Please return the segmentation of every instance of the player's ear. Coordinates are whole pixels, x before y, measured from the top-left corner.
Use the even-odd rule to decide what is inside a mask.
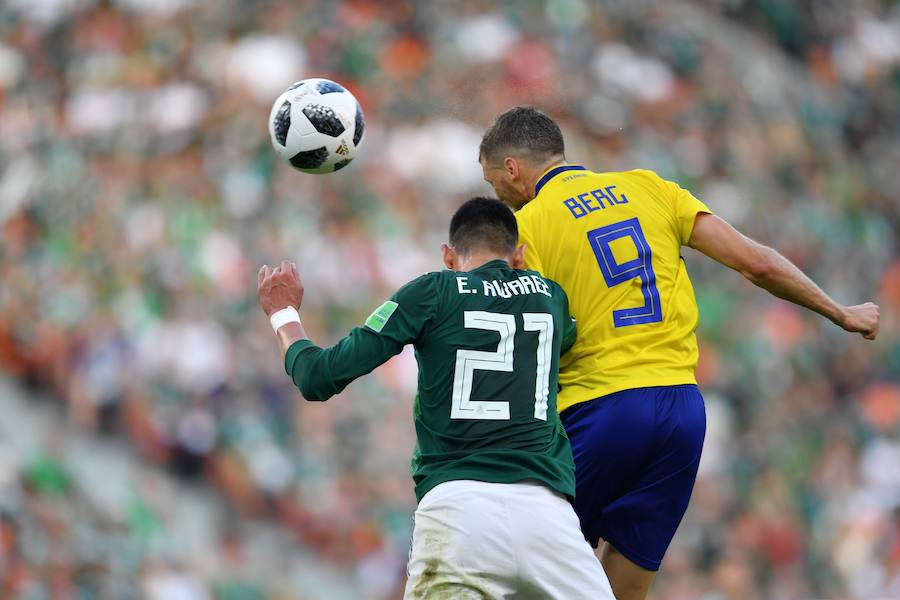
[[[518,178],[520,170],[518,162],[515,158],[511,157],[505,157],[503,163],[504,171],[509,178],[514,180],[514,179]]]
[[[510,265],[513,269],[525,269],[525,256],[526,244],[520,244],[515,250],[511,258]]]
[[[444,242],[441,246],[443,261],[446,267],[450,270],[456,270],[458,265],[458,256],[451,246],[445,243]]]

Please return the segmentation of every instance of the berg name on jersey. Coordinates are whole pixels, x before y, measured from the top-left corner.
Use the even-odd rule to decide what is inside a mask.
[[[608,186],[588,191],[569,198],[563,201],[563,203],[574,217],[578,219],[592,212],[622,204],[627,204],[629,199],[623,194],[617,194],[613,191],[617,185],[610,185]],[[577,177],[573,175],[563,180],[564,181]],[[585,176],[582,173],[578,176]]]
[[[483,288],[482,293],[486,296],[494,296],[504,298],[515,296],[531,294],[542,294],[552,298],[548,284],[540,277],[536,275],[524,274],[510,281],[494,280],[482,280]],[[468,277],[462,276],[456,276],[458,294],[479,294],[479,289],[468,287]]]

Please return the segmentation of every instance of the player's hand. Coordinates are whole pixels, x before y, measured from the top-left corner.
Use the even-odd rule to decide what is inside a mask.
[[[283,260],[280,266],[272,268],[267,265],[262,266],[258,274],[258,293],[260,305],[267,316],[271,316],[274,312],[289,306],[299,309],[301,304],[304,290],[295,263]]]
[[[865,339],[872,340],[876,338],[878,331],[880,315],[879,307],[873,303],[869,302],[859,305],[845,307],[842,320],[839,324],[842,328],[849,332],[856,332],[861,334]]]

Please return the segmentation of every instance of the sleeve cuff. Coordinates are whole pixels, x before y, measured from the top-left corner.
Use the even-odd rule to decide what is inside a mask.
[[[688,245],[690,241],[697,218],[700,214],[712,214],[712,211],[705,207],[697,209],[689,220],[685,220],[682,227],[682,245]]]

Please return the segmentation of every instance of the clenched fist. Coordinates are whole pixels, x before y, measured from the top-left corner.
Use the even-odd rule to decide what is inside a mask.
[[[864,304],[846,307],[839,325],[847,331],[850,332],[860,333],[865,339],[872,340],[876,338],[878,332],[880,317],[880,311],[878,306],[870,301]]]
[[[299,309],[301,304],[304,290],[295,263],[288,261],[282,261],[281,265],[273,269],[267,265],[262,266],[258,274],[258,294],[261,307],[268,317],[277,311],[290,306]]]

